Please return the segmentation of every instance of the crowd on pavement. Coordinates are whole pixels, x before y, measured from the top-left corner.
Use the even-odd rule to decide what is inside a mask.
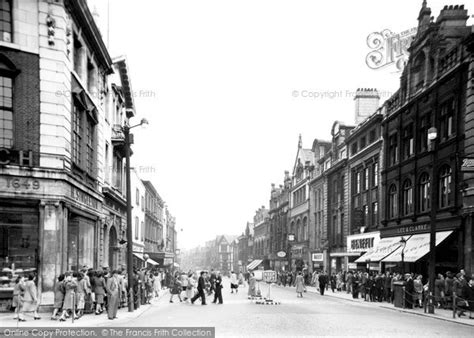
[[[330,276],[326,272],[317,270],[310,274],[306,269],[290,272],[278,271],[278,285],[296,287],[297,297],[303,297],[303,292],[306,292],[306,286],[314,286],[323,296],[325,291],[331,289],[332,292],[344,292],[351,294],[353,298],[361,298],[369,302],[383,302],[394,303],[395,287],[397,282],[401,282],[404,288],[404,295],[403,299],[405,308],[424,307],[429,297],[429,282],[424,283],[422,274],[390,272],[383,273],[379,272],[349,271],[333,272]],[[458,273],[454,274],[448,270],[445,274],[438,273],[435,281],[433,302],[437,308],[451,309],[454,305],[459,317],[464,316],[466,312],[470,313],[469,318],[473,318],[472,313],[474,309],[474,275],[467,277],[465,271],[461,269]]]
[[[128,306],[129,299],[128,276],[125,269],[111,270],[105,267],[100,270],[93,270],[84,266],[80,271],[74,272],[69,271],[59,275],[54,284],[54,302],[51,320],[64,321],[72,316],[76,320],[87,314],[99,315],[106,312],[110,320],[117,318],[118,309]],[[149,304],[153,298],[158,297],[160,291],[172,284],[172,275],[170,271],[143,268],[133,270],[133,282],[134,307],[137,308],[141,304]],[[42,319],[38,313],[39,301],[35,275],[31,274],[26,277],[22,275],[16,278],[13,292],[12,307],[15,314],[14,319],[20,321],[26,321],[25,315],[32,313],[34,320]]]

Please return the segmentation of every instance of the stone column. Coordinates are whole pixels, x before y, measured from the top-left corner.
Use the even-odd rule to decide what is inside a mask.
[[[473,239],[472,224],[473,226],[473,214],[469,214],[465,219],[464,226],[464,267],[469,277],[474,271],[474,260],[472,247]]]
[[[55,280],[61,271],[62,255],[64,249],[62,241],[62,230],[64,227],[63,220],[64,222],[62,205],[56,201],[42,201],[40,204],[40,233],[39,256],[40,260],[38,278],[38,289],[40,296],[40,305],[45,306],[54,304],[54,294],[53,289]]]

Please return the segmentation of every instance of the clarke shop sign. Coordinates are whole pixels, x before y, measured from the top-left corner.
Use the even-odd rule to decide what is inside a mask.
[[[380,239],[380,232],[374,232],[370,233],[366,233],[353,235],[347,237],[347,252],[355,252],[357,253],[362,252],[366,252],[375,247]]]

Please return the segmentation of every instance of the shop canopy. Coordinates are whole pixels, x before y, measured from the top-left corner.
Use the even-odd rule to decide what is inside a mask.
[[[133,255],[139,259],[143,261],[145,261],[145,260],[143,256],[143,254],[139,253],[135,253],[134,251]],[[150,258],[149,257],[146,261],[146,263],[148,263],[152,265],[159,265],[159,263],[158,263],[152,259]]]
[[[415,262],[424,256],[429,253],[430,247],[430,233],[425,233],[423,234],[417,234],[410,237],[407,241],[404,251],[404,262]],[[382,260],[385,262],[401,262],[402,260],[401,254],[403,249],[400,247]],[[436,246],[446,239],[453,231],[445,231],[443,232],[436,232]]]
[[[356,263],[378,262],[392,253],[400,247],[400,241],[402,237],[398,236],[396,237],[389,237],[381,239],[378,243],[376,247],[371,250],[367,252],[362,256],[355,260]]]
[[[256,268],[257,266],[261,264],[263,260],[257,260],[259,259],[252,261],[251,263],[247,265],[247,270],[252,270]]]

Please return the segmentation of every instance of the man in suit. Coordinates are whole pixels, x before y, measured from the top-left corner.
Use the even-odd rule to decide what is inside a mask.
[[[414,300],[413,299],[413,295],[415,291],[414,288],[414,282],[412,277],[411,274],[405,274],[406,283],[405,288],[405,307],[409,309],[412,309]]]
[[[319,282],[320,294],[323,295],[324,295],[325,290],[328,282],[328,278],[326,273],[324,270],[324,272],[320,274],[318,278]]]
[[[209,276],[210,288],[208,294],[209,295],[213,294],[212,293],[212,292],[216,292],[215,291],[216,284],[215,286],[216,280],[216,274],[213,269],[211,269],[210,278]]]
[[[196,301],[200,296],[202,305],[208,305],[206,304],[205,293],[205,279],[207,276],[207,272],[205,271],[201,271],[200,278],[199,276],[197,289],[198,293],[191,299],[191,303],[194,304],[195,300]]]
[[[216,303],[217,299],[219,302],[218,304],[223,304],[222,291],[223,286],[222,285],[222,277],[220,272],[217,272],[217,275],[215,281],[215,291],[213,303]]]

